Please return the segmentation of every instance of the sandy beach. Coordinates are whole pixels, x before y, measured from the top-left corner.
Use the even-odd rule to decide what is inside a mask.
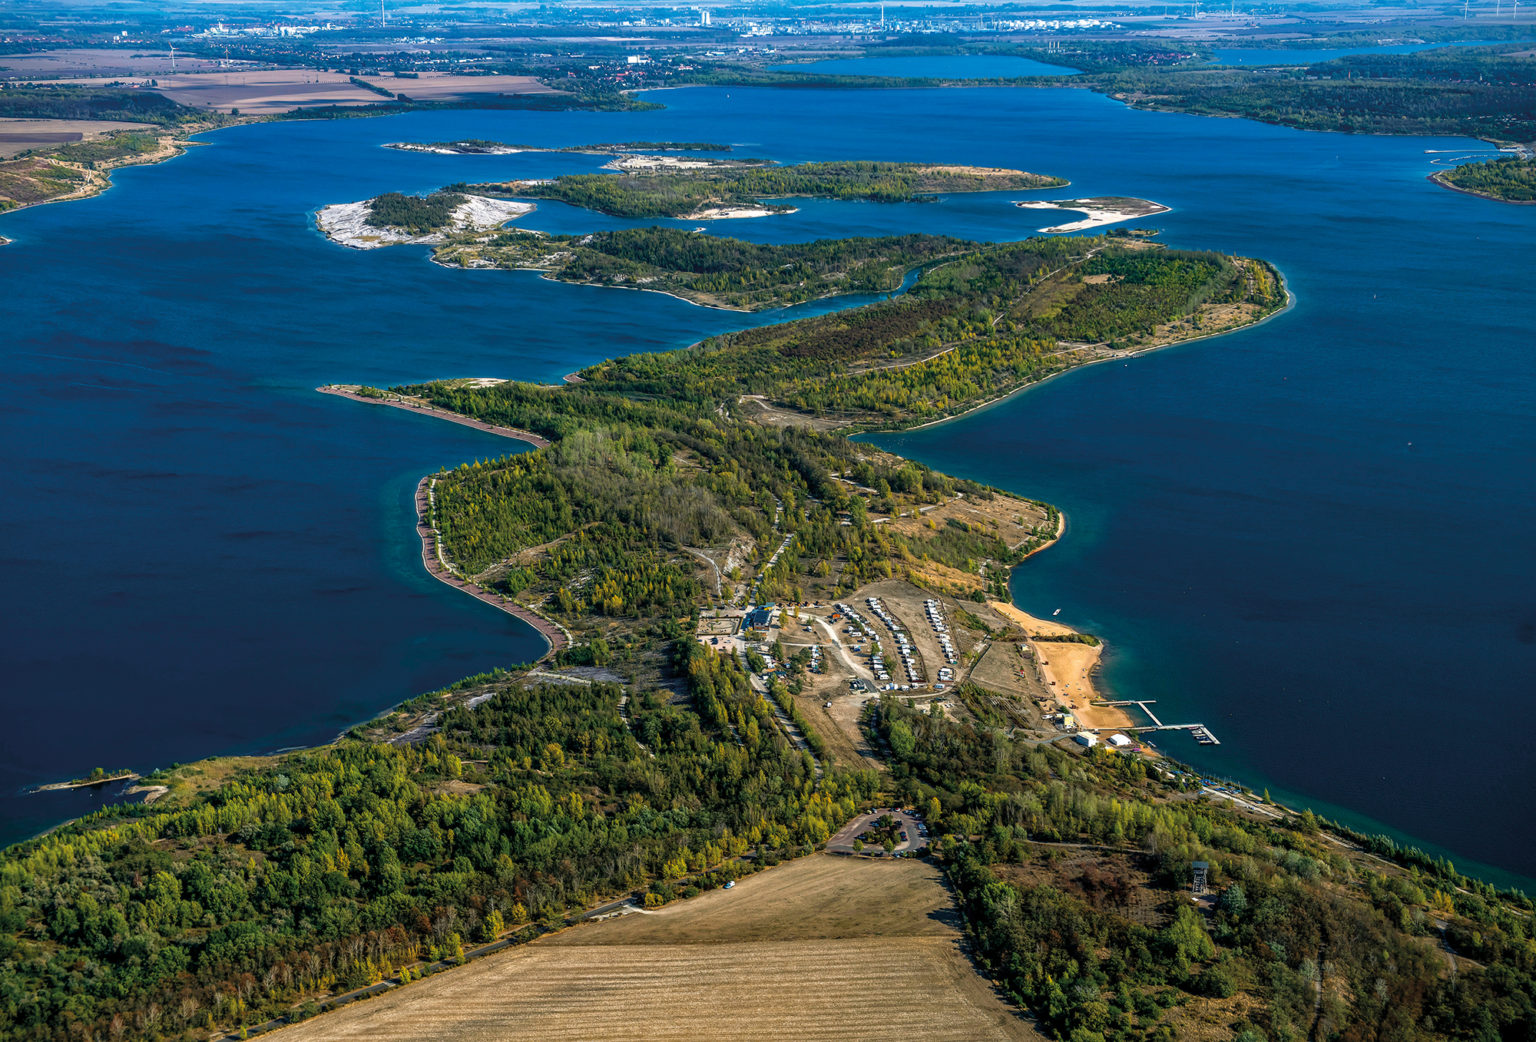
[[[1078,212],[1087,214],[1084,220],[1038,229],[1041,233],[1058,234],[1088,230],[1169,211],[1170,207],[1147,200],[1124,197],[1099,197],[1075,200],[1023,201],[1014,204],[1022,208]]]
[[[1034,637],[1074,636],[1078,631],[1060,623],[1035,617],[1010,604],[994,601],[988,604],[995,612],[1020,626],[1029,638],[1028,643],[1039,663],[1043,681],[1059,702],[1068,709],[1083,729],[1112,729],[1134,726],[1134,720],[1123,708],[1091,705],[1095,701],[1104,697],[1095,686],[1093,675],[1100,662],[1103,646],[1067,641],[1038,640]]]

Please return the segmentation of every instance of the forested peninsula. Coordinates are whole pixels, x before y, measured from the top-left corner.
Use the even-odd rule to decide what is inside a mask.
[[[765,204],[762,200],[801,197],[888,202],[903,202],[941,193],[1036,189],[1063,186],[1069,183],[1060,178],[1014,170],[951,165],[860,161],[819,162],[780,166],[750,161],[716,160],[682,169],[672,164],[622,169],[618,175],[588,174],[563,175],[548,181],[516,181],[458,186],[479,195],[555,200],[618,217],[699,219],[715,211],[737,208],[766,212],[790,208],[781,204]]]
[[[1459,875],[1451,865],[1252,799],[1216,799],[1195,776],[1166,761],[1059,745],[1051,695],[1017,652],[1041,630],[992,610],[1013,564],[1057,535],[1055,511],[848,441],[838,430],[948,416],[1072,365],[1259,319],[1284,305],[1284,289],[1264,262],[1105,236],[980,247],[929,268],[907,296],[842,313],[715,338],[685,350],[600,362],[564,386],[456,381],[383,391],[544,435],[549,446],[436,474],[426,524],[461,582],[540,608],[576,638],[540,668],[497,671],[415,699],[323,749],[176,768],[145,779],[170,791],[154,805],[112,808],[5,851],[0,868],[0,1039],[206,1038],[210,1031],[299,1019],[356,990],[401,985],[464,961],[481,945],[525,942],[614,897],[657,907],[814,850],[876,799],[921,808],[960,903],[978,963],[1050,1036],[1065,1039],[1166,1039],[1214,1022],[1241,1039],[1519,1037],[1533,1026],[1530,902]],[[945,701],[907,689],[851,698],[811,648],[856,669],[831,624],[871,597],[912,621],[918,604],[949,622],[962,679]],[[1186,891],[1192,861],[1207,863],[1212,894],[1197,904]],[[1091,873],[1062,867],[1060,844],[1096,853]],[[737,632],[744,602],[784,607]]]
[[[1527,204],[1536,203],[1536,158],[1510,156],[1488,161],[1460,165],[1431,174],[1431,179],[1444,187],[1504,202]]]
[[[705,235],[674,228],[654,227],[562,237],[508,229],[494,235],[459,235],[435,251],[434,260],[449,266],[537,270],[558,281],[665,292],[704,306],[750,311],[781,307],[838,294],[890,292],[900,289],[908,272],[976,248],[976,244],[942,236],[914,235],[865,239],[859,238],[767,245]]]

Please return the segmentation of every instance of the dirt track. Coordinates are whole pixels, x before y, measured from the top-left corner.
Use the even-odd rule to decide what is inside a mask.
[[[642,1038],[649,1040],[778,1039],[799,1040],[883,1037],[895,1030],[902,1039],[935,1040],[1039,1039],[1027,1022],[999,1000],[961,954],[952,903],[933,866],[917,861],[873,861],[817,855],[747,878],[731,891],[715,891],[659,912],[582,926],[280,1032],[278,1042],[363,1039],[468,1042]]]

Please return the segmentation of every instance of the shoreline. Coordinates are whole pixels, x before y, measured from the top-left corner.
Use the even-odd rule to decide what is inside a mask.
[[[149,153],[89,169],[78,164],[50,159],[46,153],[37,157],[82,173],[87,179],[77,190],[61,195],[26,203],[19,203],[0,213],[0,217],[27,209],[52,204],[79,201],[96,197],[104,193],[113,186],[112,173],[128,167],[157,165],[186,154],[188,146],[193,143],[184,139],[166,138],[171,143],[169,147]],[[0,246],[10,244],[13,240],[0,235]]]
[[[130,167],[158,165],[184,155],[193,147],[208,143],[192,140],[197,135],[259,121],[257,117],[246,118],[242,117],[234,121],[195,129],[183,129],[162,135],[159,148],[154,152],[107,161],[91,170],[79,165],[49,158],[50,153],[42,153],[35,157],[62,164],[86,174],[86,182],[76,191],[28,203],[20,203],[0,213],[0,217],[34,207],[83,200],[96,197],[108,191],[114,184],[112,173]],[[16,241],[0,235],[0,247]]]
[[[432,523],[434,474],[428,474],[419,481],[413,497],[417,515],[416,526],[423,568],[434,578],[526,623],[546,641],[547,648],[537,661],[543,661],[573,642],[569,632],[563,627],[528,607],[478,586],[453,570],[442,553],[440,535]],[[547,447],[552,443],[533,432],[491,424],[441,410],[422,400],[398,395],[383,400],[356,394],[355,385],[326,385],[315,389],[319,392],[366,404],[382,405],[414,412],[526,443],[537,449]]]
[[[417,514],[416,530],[420,543],[422,565],[429,575],[483,603],[509,614],[530,626],[547,644],[546,652],[535,661],[542,662],[572,643],[567,630],[533,610],[499,594],[492,593],[457,574],[447,563],[442,553],[440,534],[431,523],[436,475],[428,474],[418,482],[414,495],[414,502]]]
[[[1052,210],[1070,213],[1083,213],[1083,220],[1037,229],[1040,234],[1067,234],[1099,228],[1171,212],[1172,207],[1149,200],[1113,197],[1097,197],[1093,198],[1066,200],[1035,200],[1014,202],[1015,207],[1028,210]],[[1105,204],[1115,201],[1141,205],[1128,208],[1116,208]]]
[[[922,268],[914,268],[904,274],[902,283],[892,290],[884,291],[859,290],[839,293],[831,293],[788,304],[778,304],[758,309],[738,307],[722,304],[709,304],[689,299],[673,291],[638,285],[625,285],[588,281],[575,281],[558,278],[556,270],[537,267],[509,267],[498,265],[464,267],[442,262],[435,255],[429,258],[429,262],[453,271],[475,270],[484,271],[532,272],[545,280],[565,285],[598,289],[624,290],[654,293],[670,297],[688,305],[711,310],[750,315],[765,314],[853,296],[892,297],[905,295],[910,288],[906,280],[915,272],[920,272]],[[848,310],[866,305],[851,305],[837,310]],[[686,346],[696,346],[704,341],[696,341]]]
[[[1445,189],[1474,197],[1508,205],[1523,206],[1536,206],[1536,200],[1520,200],[1506,199],[1486,193],[1458,186],[1443,179],[1450,170],[1442,170],[1426,175],[1426,179]]]
[[[130,770],[96,779],[77,779],[72,781],[47,783],[38,785],[26,791],[31,794],[100,787],[116,782],[123,782],[137,780],[143,776]]]
[[[1069,640],[1042,640],[1037,638],[1075,636],[1081,632],[1067,625],[1036,617],[1009,603],[989,600],[988,607],[1023,628],[1041,679],[1060,705],[1064,705],[1083,732],[1108,731],[1137,726],[1129,713],[1121,707],[1094,704],[1109,700],[1095,684],[1105,646],[1102,642],[1092,645]]]
[[[462,203],[453,210],[446,226],[420,234],[414,234],[392,226],[374,226],[368,224],[374,199],[326,205],[313,212],[315,226],[329,242],[351,249],[365,251],[399,245],[442,245],[450,234],[494,232],[535,211],[535,204],[516,200],[503,200],[466,193]]]
[[[388,398],[374,398],[357,393],[358,385],[325,385],[314,389],[320,393],[341,397],[359,403],[392,407],[422,414],[499,436],[522,441],[536,448],[544,448],[552,444],[549,440],[531,432],[515,428],[496,425],[459,414],[444,411],[422,399],[401,395],[392,395]]]
[[[903,434],[950,423],[987,408],[1001,404],[1014,396],[1041,386],[1050,381],[1093,366],[1114,361],[1136,358],[1172,348],[1232,335],[1256,328],[1286,313],[1294,307],[1296,298],[1289,288],[1289,283],[1277,267],[1269,265],[1285,281],[1287,298],[1285,305],[1253,322],[1234,328],[1197,336],[1079,363],[1049,374],[1037,380],[1023,384],[991,399],[969,407],[960,412],[909,427],[870,427],[854,430],[853,435]],[[839,431],[849,428],[835,428]]]

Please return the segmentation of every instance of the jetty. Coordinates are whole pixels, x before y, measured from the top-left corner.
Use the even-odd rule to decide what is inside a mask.
[[[1095,706],[1112,707],[1136,706],[1152,721],[1151,725],[1133,726],[1118,728],[1098,728],[1090,729],[1096,732],[1105,731],[1129,731],[1137,733],[1153,731],[1164,731],[1181,730],[1188,731],[1200,745],[1217,745],[1221,744],[1209,727],[1201,723],[1164,724],[1149,707],[1157,700],[1095,700],[1091,704]]]

